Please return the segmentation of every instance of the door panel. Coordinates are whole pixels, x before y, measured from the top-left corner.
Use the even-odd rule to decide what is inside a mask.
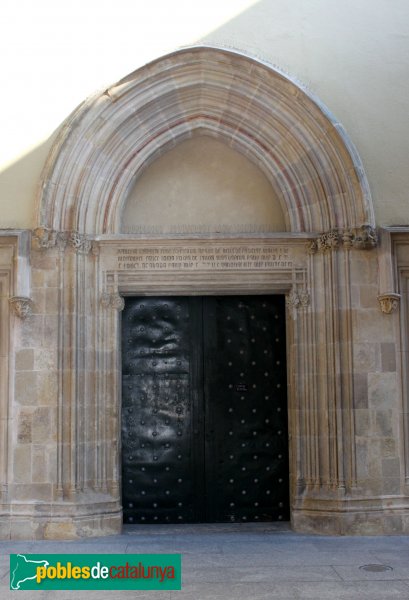
[[[284,298],[273,296],[233,296],[227,297],[127,298],[122,324],[123,344],[122,468],[124,521],[128,523],[183,522],[267,521],[288,518],[288,450],[286,393]]]
[[[206,441],[206,472],[207,520],[214,522],[239,521],[269,521],[288,518],[288,481],[285,340],[284,304],[282,297],[233,297],[207,298],[204,304],[204,338]]]
[[[198,437],[201,431],[196,422],[201,412],[193,406],[202,402],[200,387],[195,384],[202,376],[197,372],[201,367],[195,347],[195,340],[201,337],[201,312],[199,319],[198,300],[184,298],[127,298],[123,315],[122,374],[122,479],[124,522],[194,522],[201,519],[202,506],[195,499],[203,497],[203,473],[199,473],[197,465],[203,464],[202,451],[203,444]]]

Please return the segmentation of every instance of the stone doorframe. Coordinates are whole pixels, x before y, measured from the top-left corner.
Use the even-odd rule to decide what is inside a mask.
[[[356,484],[353,396],[351,285],[350,266],[367,232],[352,232],[314,237],[309,234],[275,234],[255,236],[185,236],[171,239],[167,237],[97,236],[92,240],[84,236],[67,236],[39,228],[35,233],[33,264],[45,253],[56,262],[59,276],[58,337],[57,463],[53,510],[64,510],[57,519],[70,518],[64,530],[76,535],[102,534],[120,530],[122,522],[120,490],[121,455],[120,442],[121,363],[120,315],[126,295],[162,295],[286,294],[286,304],[290,469],[290,493],[293,527],[302,530],[322,529],[322,517],[330,515],[334,533],[341,525],[333,516],[338,510],[342,514],[346,505],[353,506],[352,494]]]
[[[356,485],[353,397],[351,263],[355,254],[376,246],[373,209],[365,175],[358,156],[342,127],[308,91],[269,65],[235,52],[205,46],[184,49],[151,63],[80,106],[66,122],[45,166],[39,200],[38,227],[34,233],[33,266],[44,251],[54,261],[58,274],[58,363],[56,479],[51,519],[66,521],[71,535],[97,535],[120,530],[122,524],[120,497],[120,349],[118,312],[123,306],[123,295],[282,293],[287,295],[288,367],[292,523],[298,530],[323,530],[323,520],[332,533],[343,531],[342,515],[353,506],[353,491]],[[286,219],[287,233],[259,235],[219,235],[133,236],[120,234],[121,212],[132,183],[152,161],[182,140],[195,135],[215,136],[246,156],[263,170],[280,200]],[[190,249],[197,259],[173,266],[169,260],[158,269],[149,258],[154,249],[159,257],[186,255]],[[236,260],[204,260],[208,249],[214,255],[236,254]]]

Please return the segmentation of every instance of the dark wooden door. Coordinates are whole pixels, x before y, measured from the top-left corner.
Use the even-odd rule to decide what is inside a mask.
[[[287,429],[284,298],[280,296],[126,298],[122,324],[122,489],[125,523],[229,522],[285,520],[289,518],[288,477],[288,436]]]

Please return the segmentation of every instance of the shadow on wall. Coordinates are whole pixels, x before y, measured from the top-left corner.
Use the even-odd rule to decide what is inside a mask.
[[[40,177],[48,155],[57,134],[57,130],[50,137],[0,172],[0,228],[26,229],[37,226],[36,202]]]

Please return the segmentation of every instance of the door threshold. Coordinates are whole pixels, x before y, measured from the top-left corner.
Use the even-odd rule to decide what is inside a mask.
[[[241,523],[202,523],[180,524],[140,524],[134,525],[124,524],[122,534],[131,536],[138,535],[151,535],[155,534],[160,535],[178,534],[182,535],[189,534],[247,533],[263,534],[276,533],[286,533],[292,531],[291,524],[288,520],[288,522]]]

